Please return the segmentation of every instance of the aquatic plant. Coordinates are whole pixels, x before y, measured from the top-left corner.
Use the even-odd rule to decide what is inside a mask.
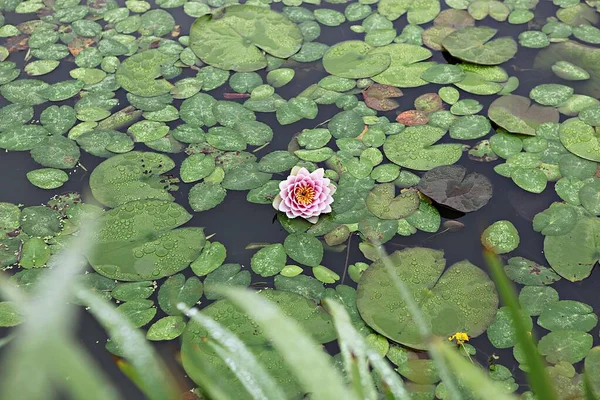
[[[288,218],[295,218],[299,217],[305,219],[314,224],[318,221],[319,215],[332,212],[331,205],[334,200],[332,196],[335,192],[336,188],[331,182],[329,178],[324,177],[324,168],[319,168],[310,173],[306,168],[300,167],[294,167],[287,179],[279,184],[279,188],[280,192],[276,195],[273,201],[273,207],[279,211],[285,212]]]

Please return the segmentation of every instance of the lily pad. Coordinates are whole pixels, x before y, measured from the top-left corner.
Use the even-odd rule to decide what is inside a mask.
[[[422,176],[418,186],[419,191],[441,204],[462,212],[471,212],[479,209],[486,205],[492,196],[492,186],[490,181],[483,175],[476,173],[466,174],[466,167],[451,165],[453,166],[443,166],[437,167],[427,172]]]
[[[331,74],[339,77],[355,79],[372,77],[384,71],[389,67],[392,60],[389,54],[385,53],[381,54],[376,48],[362,41],[354,40],[339,43],[329,48],[323,57],[323,65],[326,71]]]
[[[510,221],[503,220],[495,222],[487,228],[484,231],[481,236],[481,242],[485,248],[497,254],[502,254],[510,252],[514,250],[518,247],[520,240],[518,231]]]
[[[189,203],[193,210],[197,212],[211,209],[222,203],[226,196],[227,192],[220,184],[204,181],[193,186],[189,192]]]
[[[44,189],[55,189],[61,187],[69,178],[67,173],[61,170],[52,168],[44,168],[31,171],[27,173],[27,179],[35,186]]]
[[[393,86],[377,84],[373,84],[362,92],[365,103],[368,107],[378,111],[388,111],[396,109],[400,106],[394,99],[403,96],[403,94],[401,90]]]
[[[394,21],[406,13],[409,24],[413,24],[417,25],[424,24],[433,20],[440,12],[440,0],[381,0],[378,4],[378,12],[389,20]]]
[[[162,340],[172,340],[180,336],[184,332],[186,325],[184,318],[181,316],[167,316],[162,318],[149,327],[146,338],[153,341]]]
[[[533,220],[533,229],[536,231],[541,233],[545,236],[549,236],[564,235],[570,232],[576,225],[579,217],[575,208],[563,203],[553,203],[549,208],[536,215]]]
[[[584,332],[569,330],[557,330],[549,333],[540,339],[538,345],[538,349],[541,354],[546,357],[546,360],[551,363],[557,363],[564,361],[572,364],[583,360],[593,345],[593,336]]]
[[[169,201],[153,200],[142,200],[129,202],[103,214],[98,221],[100,229],[93,237],[93,249],[87,253],[88,261],[97,272],[112,279],[132,281],[139,281],[155,279],[175,274],[185,268],[198,257],[205,243],[205,238],[201,228],[185,228],[175,229],[188,221],[191,217],[183,207]]]
[[[413,189],[409,189],[400,193],[398,196],[395,196],[395,186],[392,182],[375,186],[369,193],[366,199],[366,203],[367,207],[372,214],[381,219],[394,220],[407,217],[413,214],[418,208],[420,203],[420,199],[417,191]]]
[[[174,86],[165,79],[160,79],[162,75],[162,71],[161,67],[165,64],[175,62],[177,58],[173,56],[163,53],[157,49],[151,49],[136,54],[128,58],[120,64],[115,75],[118,83],[126,90],[134,95],[146,97],[153,97],[169,93]]]
[[[254,272],[263,277],[266,277],[276,275],[285,267],[287,257],[283,245],[279,244],[273,244],[262,248],[255,254],[253,256],[251,260],[251,267]]]
[[[430,58],[432,54],[429,50],[417,45],[401,43],[396,43],[385,46],[379,47],[372,53],[379,55],[385,54],[390,56],[391,62],[390,67],[386,69],[381,73],[372,77],[374,81],[381,84],[391,85],[403,88],[416,87],[427,84],[427,81],[421,78],[424,72],[436,64],[433,62],[420,62]]]
[[[540,326],[550,331],[567,330],[573,330],[587,332],[593,329],[598,324],[598,318],[591,306],[577,301],[569,300],[564,300],[555,302],[547,306],[541,313],[537,321]]]
[[[206,63],[221,69],[248,72],[261,69],[267,67],[267,59],[264,53],[281,58],[288,58],[300,50],[303,40],[302,31],[284,15],[265,7],[244,4],[226,7],[220,13],[201,16],[192,25],[190,31],[190,47],[199,58]]]
[[[544,242],[544,254],[550,265],[557,273],[566,279],[573,282],[582,280],[588,277],[599,259],[600,249],[596,246],[600,241],[600,222],[595,218],[584,217],[579,219],[576,225],[570,232],[565,235],[555,236],[546,236]]]
[[[492,321],[498,306],[498,297],[494,285],[486,274],[479,268],[467,261],[461,261],[451,266],[444,273],[445,263],[442,251],[424,248],[411,248],[393,253],[390,258],[395,273],[407,285],[424,314],[425,321],[431,328],[433,334],[445,338],[457,332],[465,332],[471,337],[480,336]],[[418,349],[425,349],[427,345],[423,340],[416,325],[412,320],[410,313],[389,276],[385,266],[381,260],[375,262],[362,274],[357,291],[357,305],[362,317],[368,325],[379,333],[401,344]]]
[[[571,118],[562,123],[559,130],[561,143],[571,152],[576,155],[585,159],[593,161],[600,162],[600,138],[598,137],[598,133],[594,128],[578,118]]]
[[[538,316],[546,309],[559,301],[559,293],[554,288],[547,286],[527,286],[522,288],[518,299],[523,311],[532,316]],[[539,325],[539,318],[538,323]]]
[[[481,27],[465,27],[451,33],[444,38],[441,45],[453,56],[460,59],[477,64],[488,65],[496,65],[507,61],[514,57],[517,51],[517,43],[511,37],[504,37],[492,39],[496,34],[498,30],[488,27],[483,26]]]
[[[386,141],[383,148],[386,156],[394,163],[407,168],[426,171],[442,165],[451,165],[458,161],[462,155],[462,146],[458,144],[443,144],[435,145],[435,143],[443,137],[446,132],[442,129],[427,125],[409,127],[397,135],[390,136]]]
[[[295,261],[301,264],[312,267],[316,267],[321,263],[323,256],[323,246],[319,240],[310,234],[302,233],[295,233],[287,236],[284,242],[284,249],[288,256]]]
[[[168,315],[177,316],[183,314],[177,309],[177,304],[182,303],[189,307],[193,307],[201,298],[203,291],[203,283],[196,277],[187,278],[182,273],[171,276],[162,284],[158,292],[158,302],[161,309]]]
[[[531,103],[529,99],[525,97],[516,95],[507,95],[499,98],[490,104],[488,112],[488,117],[494,122],[509,132],[530,135],[535,135],[535,129],[540,125],[547,122],[559,122],[559,114],[558,110],[552,107],[539,106]]]
[[[2,301],[0,304],[0,327],[10,327],[18,325],[23,321],[23,317],[18,310],[17,306],[14,302],[6,301]]]
[[[504,269],[508,277],[515,282],[520,284],[537,286],[544,285],[549,285],[561,279],[553,270],[538,264],[522,257],[513,257],[508,260],[508,264],[504,268]]]
[[[487,329],[487,336],[493,346],[499,349],[513,347],[517,343],[516,332],[512,315],[509,308],[504,306],[497,310],[497,312],[493,321]],[[523,319],[527,330],[531,331],[533,324],[531,318],[528,316],[523,315]]]
[[[115,156],[101,163],[92,173],[90,177],[90,187],[95,199],[106,206],[113,207],[135,200],[149,199],[166,200],[174,200],[169,191],[177,188],[168,184],[163,174],[174,168],[174,162],[166,155],[148,152],[130,152],[125,154]]]

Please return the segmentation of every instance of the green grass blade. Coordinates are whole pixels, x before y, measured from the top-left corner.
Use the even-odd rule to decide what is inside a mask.
[[[143,385],[142,390],[150,400],[167,400],[176,399],[180,396],[176,387],[174,378],[165,366],[163,362],[146,339],[144,334],[133,326],[112,304],[101,298],[93,292],[79,287],[75,290],[77,298],[88,307],[91,313],[107,331],[110,337],[120,345],[126,358],[137,371]]]
[[[328,400],[337,399],[352,400],[356,398],[345,385],[342,377],[333,365],[330,359],[323,351],[320,345],[315,342],[310,336],[301,329],[297,322],[284,314],[273,304],[250,291],[242,289],[227,289],[222,292],[237,306],[248,314],[261,328],[290,368],[295,374],[302,387],[309,392],[312,400]]]
[[[76,399],[112,400],[121,398],[110,383],[103,372],[92,359],[86,356],[73,334],[75,318],[73,306],[68,303],[73,294],[72,288],[77,277],[87,264],[82,254],[88,243],[89,233],[93,224],[88,224],[86,229],[82,230],[79,237],[75,238],[66,250],[60,253],[45,271],[42,279],[38,282],[32,295],[27,297],[22,291],[8,283],[8,279],[4,278],[0,279],[0,291],[8,298],[15,302],[23,316],[23,323],[15,328],[15,338],[8,348],[3,364],[4,373],[0,385],[0,398],[13,399],[25,398],[32,400],[50,398],[57,387],[62,387]],[[90,392],[84,394],[86,387]]]
[[[368,399],[377,398],[377,393],[373,385],[372,376],[369,369],[369,361],[375,371],[377,371],[385,387],[385,390],[389,392],[391,398],[399,400],[410,400],[410,396],[406,390],[400,377],[390,366],[378,352],[371,348],[360,334],[354,327],[346,310],[342,305],[331,299],[326,299],[325,302],[328,309],[333,316],[334,322],[338,335],[340,348],[346,365],[346,370],[350,370],[354,361],[358,359],[360,386],[363,390],[363,395],[358,397],[362,399]]]
[[[56,346],[52,349],[56,361],[52,373],[55,377],[53,381],[62,386],[65,392],[70,394],[69,398],[76,400],[97,400],[118,399],[120,396],[112,385],[105,379],[99,379],[104,373],[85,350],[77,343],[73,341],[63,340],[57,340]]]
[[[452,371],[459,379],[463,385],[469,389],[479,398],[483,400],[487,400],[491,399],[498,400],[517,400],[516,396],[507,393],[496,383],[480,368],[466,359],[448,344],[439,339],[434,341],[434,346],[443,356],[448,363]]]
[[[203,357],[198,357],[193,351],[185,357],[190,357],[190,359],[193,364],[195,369],[201,372],[196,374],[194,378],[202,392],[207,395],[206,398],[213,400],[231,400],[235,398],[228,390],[226,382],[223,382],[223,377],[214,371],[214,365],[209,362]]]
[[[540,399],[549,400],[557,400],[557,397],[535,343],[530,333],[526,327],[516,293],[513,286],[505,275],[502,264],[496,255],[486,250],[485,256],[502,301],[509,307],[514,323],[517,341],[521,347],[525,355],[526,363],[529,367],[529,372],[527,376],[533,393]]]
[[[197,309],[187,307],[184,303],[179,303],[177,308],[205,328],[210,333],[210,339],[214,340],[209,343],[222,360],[226,363],[244,386],[253,399],[258,400],[279,400],[285,398],[285,394],[272,377],[258,361],[254,355],[238,337],[211,318],[200,313]],[[214,342],[219,343],[216,346]]]

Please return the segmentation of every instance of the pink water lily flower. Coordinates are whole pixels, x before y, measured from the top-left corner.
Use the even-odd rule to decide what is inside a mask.
[[[273,199],[273,207],[279,211],[285,212],[288,218],[302,217],[312,223],[316,223],[319,215],[332,212],[331,205],[334,200],[332,196],[335,192],[336,188],[330,181],[330,179],[324,177],[324,169],[320,168],[311,173],[305,168],[296,166],[292,170],[290,176],[284,181],[279,184],[280,193]]]

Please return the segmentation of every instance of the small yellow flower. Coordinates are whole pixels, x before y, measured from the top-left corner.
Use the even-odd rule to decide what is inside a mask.
[[[464,343],[469,341],[469,337],[467,333],[463,332],[458,332],[448,338],[449,341],[451,341],[455,340],[456,344],[459,345],[463,345]]]

